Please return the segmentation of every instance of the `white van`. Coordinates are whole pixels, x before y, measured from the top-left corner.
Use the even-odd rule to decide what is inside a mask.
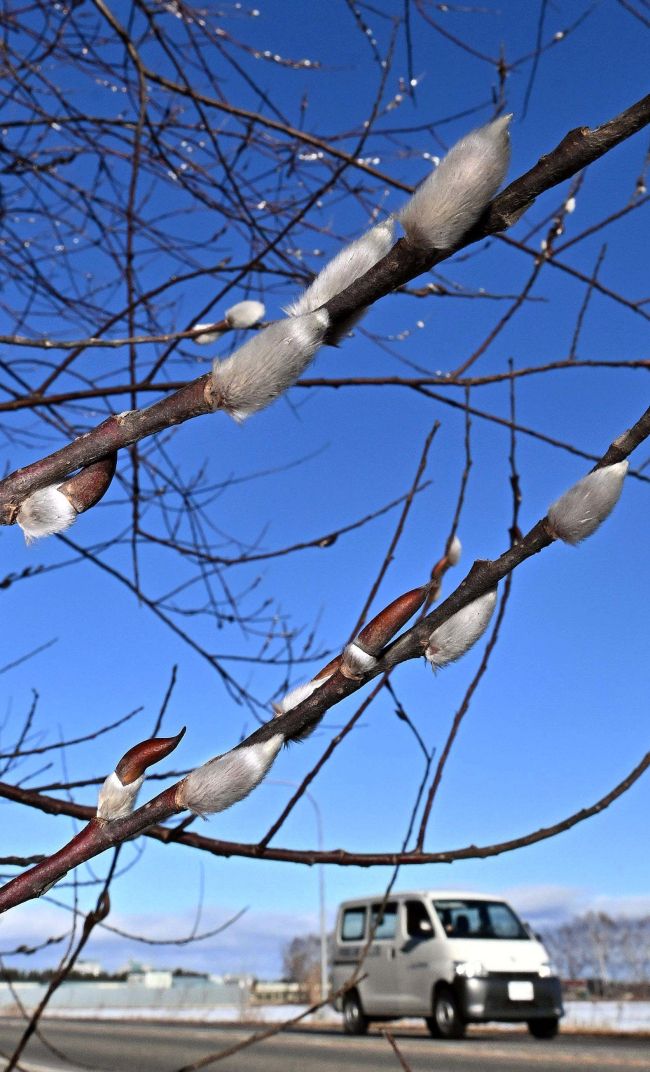
[[[563,1010],[560,982],[553,972],[543,945],[505,902],[487,895],[439,890],[425,890],[359,899],[343,903],[338,911],[332,973],[332,992],[343,991],[333,1002],[343,1012],[344,1028],[348,1034],[366,1034],[369,1022],[422,1015],[433,1037],[450,1039],[462,1037],[467,1023],[526,1021],[532,1036],[545,1039],[555,1037]],[[356,974],[358,978],[348,990],[341,990]]]

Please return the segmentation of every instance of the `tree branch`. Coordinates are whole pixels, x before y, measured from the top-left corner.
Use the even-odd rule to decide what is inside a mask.
[[[650,766],[650,751],[616,786],[592,805],[582,808],[559,822],[516,838],[483,846],[472,844],[461,848],[432,852],[407,851],[378,853],[356,853],[341,849],[320,851],[270,847],[261,848],[259,844],[231,842],[207,837],[191,831],[177,831],[154,824],[176,812],[169,798],[174,786],[130,816],[104,825],[112,828],[110,836],[102,836],[93,820],[68,846],[40,865],[5,884],[0,891],[0,913],[42,894],[71,867],[94,857],[109,847],[141,834],[164,844],[183,844],[219,857],[239,857],[305,864],[330,864],[361,867],[409,864],[450,863],[463,859],[484,859],[525,847],[556,836],[606,809],[633,786]],[[95,809],[44,796],[0,783],[0,796],[26,804],[50,814],[63,814],[77,818],[89,818]],[[60,856],[68,852],[67,867]]]
[[[455,859],[491,856],[549,837],[600,811],[619,796],[640,777],[650,763],[650,752],[627,778],[600,801],[553,826],[511,841],[481,848],[475,846],[443,853],[352,854],[342,850],[322,853],[306,852],[216,841],[191,833],[150,828],[183,810],[177,803],[178,782],[126,818],[108,822],[95,818],[65,846],[55,854],[6,884],[0,891],[0,912],[41,894],[72,868],[111,847],[142,833],[163,841],[175,840],[200,847],[219,855],[235,855],[310,863],[321,862],[367,866],[377,863],[423,862],[450,862]],[[450,596],[385,649],[372,668],[361,677],[352,678],[337,670],[307,698],[286,713],[267,722],[247,737],[241,746],[249,746],[267,741],[281,733],[286,742],[299,739],[312,731],[329,709],[341,700],[362,688],[367,682],[406,660],[422,656],[432,632],[459,610],[494,588],[519,565],[554,541],[545,516],[525,535],[494,561],[476,561],[467,576]],[[637,422],[613,441],[595,467],[600,468],[622,461],[650,435],[650,406]],[[29,804],[47,812],[89,818],[94,815],[93,809],[61,801],[19,788],[0,784],[0,796]]]
[[[62,480],[70,473],[156,433],[212,411],[211,378],[209,374],[188,383],[175,393],[146,408],[111,416],[94,429],[46,457],[16,471],[0,482],[0,524],[13,524],[22,500],[34,491]],[[462,248],[512,225],[535,197],[570,177],[650,122],[650,95],[595,129],[579,128],[566,135],[556,148],[541,158],[535,166],[508,186],[490,205],[479,222],[466,234],[457,248]],[[326,304],[333,330],[360,309],[368,306],[453,254],[456,250],[417,251],[401,238],[389,253],[349,287]],[[157,79],[164,85],[169,80]]]

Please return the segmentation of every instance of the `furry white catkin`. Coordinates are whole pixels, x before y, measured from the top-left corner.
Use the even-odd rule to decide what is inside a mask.
[[[251,327],[258,323],[265,315],[265,307],[263,303],[255,300],[243,300],[225,311],[225,319],[232,328],[241,329]]]
[[[454,145],[435,170],[424,181],[397,215],[409,242],[415,247],[443,249],[453,248],[479,218],[489,202],[493,198],[506,175],[510,158],[509,123],[512,117],[508,114],[472,131]]]
[[[274,323],[258,333],[224,361],[216,360],[213,365],[212,385],[216,408],[225,409],[236,421],[241,421],[270,404],[294,383],[309,364],[322,342],[329,323],[329,315],[323,310],[303,315],[290,317]]]
[[[456,534],[452,539],[446,554],[446,556],[449,564],[453,566],[458,564],[461,558],[462,552],[462,543]]]
[[[99,791],[97,813],[97,817],[106,820],[113,820],[125,817],[133,812],[138,793],[144,781],[144,775],[124,786],[114,770],[106,779]]]
[[[548,512],[548,527],[554,537],[570,544],[576,544],[592,534],[607,517],[613,509],[619,499],[629,463],[625,460],[615,464],[594,470],[580,480],[551,505]]]
[[[340,669],[344,676],[354,679],[362,677],[376,667],[377,659],[365,651],[355,642],[352,642],[345,647],[343,657]]]
[[[273,705],[276,715],[276,717],[285,714],[296,707],[304,700],[311,696],[313,692],[324,684],[327,678],[313,679],[308,682],[300,684],[288,693],[279,701]]]
[[[34,492],[26,498],[19,509],[16,519],[23,531],[28,544],[36,539],[54,534],[65,530],[73,523],[77,516],[77,512],[63,493],[58,490],[58,486],[52,485]]]
[[[468,651],[486,630],[495,607],[497,594],[496,587],[472,602],[453,615],[430,635],[428,646],[425,652],[425,656],[435,670],[458,659]]]
[[[193,771],[180,783],[176,798],[178,804],[201,816],[225,810],[248,795],[263,779],[276,757],[285,737],[279,732],[268,740],[253,745],[236,748],[207,762]]]
[[[265,307],[263,303],[253,300],[245,300],[236,304],[225,312],[224,319],[228,326],[235,329],[242,329],[251,327],[258,323],[265,315]],[[214,330],[216,325],[212,323],[199,323],[194,326],[194,330],[206,329],[191,339],[196,345],[207,345],[219,340],[225,329],[222,321],[221,326]]]
[[[375,226],[342,250],[327,264],[301,296],[285,309],[289,316],[298,316],[315,310],[344,290],[364,274],[392,248],[394,234],[394,225],[391,218]],[[348,318],[331,333],[330,342],[336,342],[352,328],[365,315],[366,309],[362,308]]]
[[[200,334],[193,336],[191,341],[197,345],[208,345],[220,339],[223,333],[223,327],[217,330],[210,330],[215,326],[211,323],[199,323],[193,326],[193,330],[205,329]]]

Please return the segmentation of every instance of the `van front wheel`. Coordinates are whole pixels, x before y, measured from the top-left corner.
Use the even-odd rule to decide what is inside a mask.
[[[461,1039],[465,1033],[465,1022],[462,1016],[456,997],[451,989],[445,988],[437,992],[433,1000],[433,1016],[426,1018],[427,1026],[432,1037],[446,1039]]]
[[[548,1017],[528,1021],[528,1027],[529,1031],[532,1036],[539,1039],[552,1039],[558,1034],[559,1026],[559,1020],[555,1017]]]
[[[349,1035],[359,1036],[367,1034],[369,1022],[362,1009],[358,995],[354,992],[350,992],[344,997],[342,1010],[343,1014],[343,1025],[345,1033]]]

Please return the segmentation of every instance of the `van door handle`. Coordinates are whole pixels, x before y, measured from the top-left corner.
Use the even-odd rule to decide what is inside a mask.
[[[392,949],[389,949],[389,959],[394,959],[396,955],[396,952],[394,948],[390,948]]]

